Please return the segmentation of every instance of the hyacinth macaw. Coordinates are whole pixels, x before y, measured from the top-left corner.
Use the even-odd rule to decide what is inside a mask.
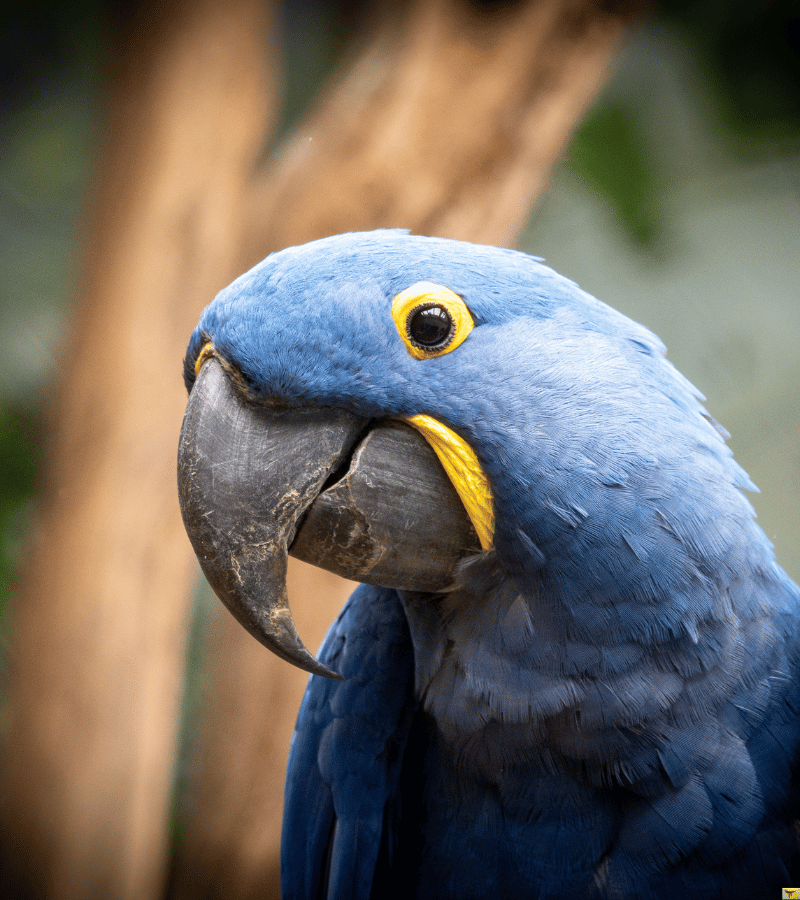
[[[754,489],[692,385],[668,362],[659,339],[524,253],[395,231],[339,235],[275,253],[223,290],[201,316],[184,360],[189,399],[179,450],[179,483],[185,523],[210,584],[240,622],[272,651],[313,672],[299,716],[288,769],[282,855],[283,898],[698,898],[773,898],[800,881],[798,758],[800,746],[800,591],[780,567],[742,489]],[[291,621],[285,587],[287,551],[363,582],[348,601],[316,658],[303,646]]]

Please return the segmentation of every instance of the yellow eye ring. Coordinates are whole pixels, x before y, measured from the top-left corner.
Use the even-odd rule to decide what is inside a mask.
[[[462,298],[444,286],[422,281],[415,284],[396,295],[392,304],[392,317],[409,354],[416,359],[428,359],[437,357],[456,349],[466,338],[474,327],[474,321]]]

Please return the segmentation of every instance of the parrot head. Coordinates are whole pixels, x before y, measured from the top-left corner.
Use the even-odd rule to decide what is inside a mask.
[[[555,608],[566,639],[626,641],[697,641],[697,631],[731,611],[722,610],[714,580],[735,580],[747,553],[754,568],[772,565],[760,543],[737,537],[751,527],[753,510],[738,488],[753,486],[726,449],[724,432],[702,408],[698,391],[666,360],[664,347],[655,335],[524,253],[391,231],[338,235],[275,253],[231,284],[205,309],[189,343],[184,375],[190,395],[179,450],[179,484],[184,521],[202,566],[215,591],[248,631],[284,658],[313,672],[334,675],[304,648],[292,624],[284,585],[288,552],[357,580],[407,591],[446,595],[478,560],[487,560],[553,621]]]

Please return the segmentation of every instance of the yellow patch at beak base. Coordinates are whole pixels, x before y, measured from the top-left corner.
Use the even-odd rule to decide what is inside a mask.
[[[434,418],[420,414],[404,419],[424,436],[439,459],[460,498],[477,534],[483,550],[492,548],[495,522],[493,494],[488,479],[471,447],[450,429]]]
[[[200,370],[205,362],[216,355],[215,349],[212,343],[209,341],[204,344],[199,353],[195,362],[194,368],[195,376],[199,374]]]

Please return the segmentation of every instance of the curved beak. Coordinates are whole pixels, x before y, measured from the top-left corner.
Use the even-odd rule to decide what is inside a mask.
[[[368,420],[342,409],[322,408],[289,409],[249,402],[235,386],[215,357],[204,362],[190,394],[181,433],[178,461],[179,499],[186,529],[209,584],[234,616],[255,638],[285,660],[314,673],[338,678],[305,648],[291,619],[286,588],[288,553],[354,580],[410,591],[445,591],[451,586],[454,570],[464,556],[480,552],[481,545],[462,503],[429,444],[414,429],[396,422]]]

